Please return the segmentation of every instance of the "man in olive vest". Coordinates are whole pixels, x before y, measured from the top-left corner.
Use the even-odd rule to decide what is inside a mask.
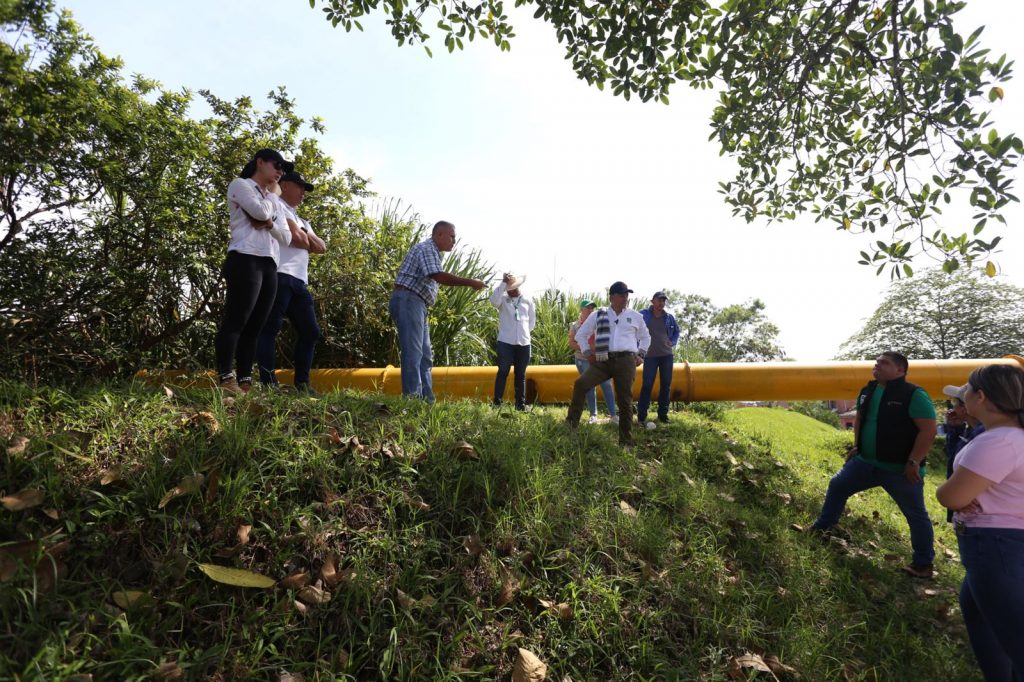
[[[810,530],[818,532],[827,531],[838,523],[847,501],[853,494],[881,486],[896,503],[908,521],[913,552],[911,564],[902,569],[913,577],[930,578],[933,574],[934,549],[932,525],[924,503],[924,461],[937,433],[936,415],[933,403],[923,389],[906,381],[909,360],[900,353],[889,351],[878,356],[873,371],[874,379],[861,390],[857,400],[857,412],[854,424],[855,442],[846,456],[846,464],[830,481],[821,513]]]

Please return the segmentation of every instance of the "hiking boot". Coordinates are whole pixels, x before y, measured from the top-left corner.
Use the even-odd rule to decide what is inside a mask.
[[[668,424],[670,420],[669,420],[668,416],[659,416],[658,419],[659,422],[664,424]]]
[[[902,567],[903,572],[914,578],[926,579],[930,579],[934,577],[934,571],[933,564],[915,564],[913,563]]]
[[[241,395],[245,392],[239,385],[234,376],[219,382],[219,388],[222,393],[232,395]]]

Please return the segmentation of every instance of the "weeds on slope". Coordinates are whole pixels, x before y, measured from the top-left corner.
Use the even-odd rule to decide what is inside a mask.
[[[210,391],[162,391],[133,386],[100,387],[75,394],[5,383],[0,384],[0,442],[4,442],[2,488],[18,511],[0,510],[0,678],[57,679],[89,674],[95,679],[277,679],[287,674],[313,679],[508,679],[519,647],[533,652],[548,665],[548,679],[605,680],[723,679],[751,671],[740,664],[767,660],[781,679],[894,679],[942,674],[956,680],[973,674],[959,618],[950,614],[954,568],[926,589],[897,574],[883,554],[905,550],[905,530],[883,518],[852,525],[846,547],[823,545],[788,528],[804,521],[824,491],[797,460],[807,457],[698,413],[681,413],[667,428],[637,433],[637,447],[622,452],[611,425],[564,429],[564,410],[546,409],[524,415],[467,402],[427,404],[339,392],[319,401],[264,394],[223,402]],[[273,587],[243,588],[215,581],[202,567],[238,568],[273,580]],[[828,457],[828,445],[817,444],[814,457]]]

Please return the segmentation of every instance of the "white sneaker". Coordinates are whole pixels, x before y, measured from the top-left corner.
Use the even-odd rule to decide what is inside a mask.
[[[618,424],[619,420],[619,419],[618,415],[613,415],[609,417],[609,422],[614,424]]]
[[[653,430],[657,428],[656,422],[652,421],[647,421],[644,427],[648,430]]]
[[[596,415],[591,415],[588,420],[588,424],[593,424],[597,423],[598,419]]]

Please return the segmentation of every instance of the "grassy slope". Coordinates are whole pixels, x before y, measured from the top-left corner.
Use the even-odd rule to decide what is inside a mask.
[[[0,678],[57,679],[77,672],[103,679],[144,679],[165,663],[194,678],[275,679],[284,669],[314,679],[507,679],[516,645],[534,651],[549,664],[549,679],[726,679],[729,659],[748,650],[777,656],[807,679],[971,679],[974,671],[952,592],[959,568],[947,561],[929,596],[882,558],[888,553],[908,554],[906,530],[894,507],[876,494],[857,501],[848,524],[852,540],[846,548],[821,543],[788,529],[813,517],[828,475],[837,466],[844,436],[800,415],[756,409],[729,413],[724,424],[693,411],[675,415],[670,427],[638,434],[638,446],[624,455],[611,426],[582,427],[576,436],[562,427],[563,409],[518,415],[467,402],[426,405],[346,393],[319,402],[261,395],[225,408],[208,391],[173,394],[141,388],[98,388],[76,395],[0,383],[0,438],[30,437],[23,454],[4,454],[2,489],[43,488],[47,500],[33,510],[0,513],[0,541],[44,538],[43,547],[69,545],[55,557],[21,548],[22,564],[40,564],[35,575],[24,567],[0,586]],[[197,568],[202,561],[250,569],[278,579],[305,569],[315,578],[331,554],[349,573],[328,591],[330,602],[299,612],[294,588],[242,589],[213,582]],[[207,474],[202,488],[158,506],[165,492],[197,471]],[[149,595],[126,611],[114,604],[117,590],[140,590]],[[227,559],[215,554],[236,546],[239,525],[252,525],[249,542]],[[330,429],[369,445],[361,454],[331,440]],[[462,439],[474,444],[479,460],[453,455],[453,444]],[[220,429],[188,416],[202,409],[213,413]],[[562,618],[541,600],[569,605],[571,618]],[[102,486],[101,471],[120,470],[121,480]],[[62,572],[55,589],[44,589],[55,564]],[[0,570],[17,554],[0,548]]]

